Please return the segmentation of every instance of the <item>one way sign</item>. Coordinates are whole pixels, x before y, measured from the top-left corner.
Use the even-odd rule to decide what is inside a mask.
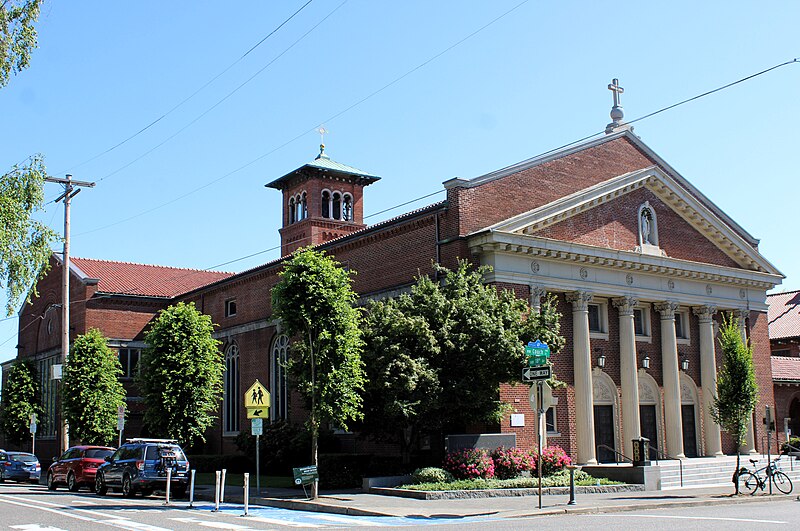
[[[527,382],[541,380],[547,380],[551,378],[552,374],[551,366],[545,365],[546,366],[535,367],[531,367],[523,368],[522,375],[523,381]]]

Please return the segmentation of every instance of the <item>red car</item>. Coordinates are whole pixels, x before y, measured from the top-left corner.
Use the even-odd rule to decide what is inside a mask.
[[[83,485],[93,490],[95,483],[95,477],[97,469],[105,461],[105,457],[112,455],[116,449],[111,447],[91,446],[77,446],[69,448],[57,461],[55,458],[47,473],[47,488],[55,491],[59,485],[66,485],[70,491],[77,492]]]

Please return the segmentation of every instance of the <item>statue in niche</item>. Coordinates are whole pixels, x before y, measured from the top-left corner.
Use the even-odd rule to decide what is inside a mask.
[[[646,203],[644,208],[641,209],[640,216],[640,220],[641,240],[643,245],[657,245],[655,236],[653,233],[653,215],[648,204]]]

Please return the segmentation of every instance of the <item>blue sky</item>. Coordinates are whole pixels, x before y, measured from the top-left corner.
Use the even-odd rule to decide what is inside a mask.
[[[475,177],[602,130],[609,119],[611,94],[605,86],[616,76],[625,90],[621,100],[629,120],[799,56],[796,23],[800,16],[800,2],[653,2],[423,1],[315,0],[239,62],[235,62],[304,4],[306,0],[278,2],[46,2],[39,24],[40,44],[28,68],[0,92],[0,168],[7,169],[34,153],[44,153],[51,174],[99,183],[75,197],[72,222],[72,256],[204,268],[260,253],[220,268],[236,272],[279,257],[280,193],[262,185],[311,160],[319,149],[318,125],[325,124],[327,151],[333,159],[384,177],[365,192],[366,216],[439,190],[446,179]],[[761,242],[760,251],[788,277],[781,289],[800,289],[800,264],[795,229],[800,68],[797,62],[636,124],[635,130],[645,142]],[[0,362],[15,356],[17,320],[0,321]],[[106,154],[96,157],[165,114],[228,68],[226,72],[146,131]],[[445,197],[441,194],[367,219],[372,223]],[[63,209],[52,203],[39,217],[61,231]],[[60,194],[58,185],[46,185],[49,200]]]

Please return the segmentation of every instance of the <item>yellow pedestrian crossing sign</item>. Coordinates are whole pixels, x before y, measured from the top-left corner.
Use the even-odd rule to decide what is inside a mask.
[[[270,395],[266,388],[256,379],[254,383],[246,392],[244,396],[244,406],[248,409],[268,408],[270,405]],[[257,417],[252,417],[248,416],[248,418],[259,418]]]

